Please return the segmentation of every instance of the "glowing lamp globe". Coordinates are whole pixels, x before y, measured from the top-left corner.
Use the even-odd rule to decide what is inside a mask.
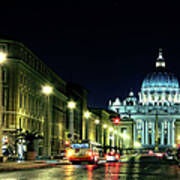
[[[95,124],[99,124],[100,122],[97,118],[95,121]]]
[[[42,92],[46,95],[50,95],[52,92],[52,87],[48,85],[42,87]]]
[[[87,110],[84,114],[85,118],[89,118],[90,116],[90,112],[88,111]]]
[[[107,128],[107,124],[104,124],[103,127],[105,130]]]
[[[5,53],[1,52],[0,53],[0,64],[5,63],[3,62],[7,60],[6,59],[7,55]]]
[[[76,107],[76,103],[74,101],[70,101],[69,103],[68,101],[68,108],[70,109],[74,109]]]

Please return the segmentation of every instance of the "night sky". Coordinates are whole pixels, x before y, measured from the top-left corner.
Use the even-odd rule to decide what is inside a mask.
[[[1,20],[0,33],[21,41],[29,48],[54,71],[63,79],[67,81],[71,80],[81,85],[87,89],[89,93],[88,100],[89,107],[98,107],[107,108],[108,99],[113,99],[118,96],[122,100],[128,95],[130,90],[134,91],[136,95],[140,90],[142,82],[147,73],[153,71],[158,53],[158,48],[163,48],[163,52],[167,67],[172,72],[180,79],[180,29],[179,22],[170,16],[164,15],[167,10],[162,9],[158,12],[159,7],[155,9],[150,9],[151,14],[147,13],[146,9],[143,9],[143,12],[132,4],[125,6],[115,1],[105,1],[88,4],[84,2],[73,4],[74,1],[61,1],[61,4],[47,7],[42,6],[39,4],[33,7],[32,6],[22,7],[18,4],[12,4],[1,9],[0,14]]]

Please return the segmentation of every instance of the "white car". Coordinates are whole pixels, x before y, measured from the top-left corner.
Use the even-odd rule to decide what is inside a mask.
[[[165,156],[167,160],[173,160],[174,159],[174,155],[172,154],[166,154]]]
[[[115,152],[111,152],[105,155],[105,157],[106,161],[109,162],[116,162],[120,159],[120,155],[118,154],[113,153]]]

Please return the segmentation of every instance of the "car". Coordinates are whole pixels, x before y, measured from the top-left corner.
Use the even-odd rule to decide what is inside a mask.
[[[120,159],[120,155],[114,152],[110,152],[106,154],[105,157],[106,162],[116,162]]]

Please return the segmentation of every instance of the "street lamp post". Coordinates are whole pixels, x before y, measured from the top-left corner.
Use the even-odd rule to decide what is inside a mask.
[[[88,111],[87,110],[84,114],[85,120],[85,138],[87,141],[88,137],[88,120],[90,116],[90,112]]]
[[[114,146],[117,153],[117,130],[115,130],[114,133]]]
[[[46,95],[47,97],[47,113],[45,118],[44,127],[44,156],[46,157],[50,157],[51,155],[51,119],[50,112],[51,114],[50,110],[51,112],[50,105],[50,95],[52,94],[53,88],[50,86],[48,85],[46,85],[42,87],[42,93]]]
[[[96,128],[96,142],[98,142],[98,124],[101,122],[97,119],[95,120]]]
[[[3,135],[2,128],[2,123],[3,109],[2,102],[2,98],[3,92],[2,94],[3,89],[3,85],[2,72],[2,64],[8,59],[6,58],[7,56],[5,53],[1,52],[0,53],[0,160],[1,160],[3,156],[2,151],[2,133]]]
[[[103,127],[104,131],[103,132],[103,143],[104,149],[104,153],[106,153],[106,147],[105,149],[106,143],[106,134],[107,124],[104,124]]]
[[[75,102],[71,100],[71,101],[68,102],[68,107],[70,111],[70,119],[69,123],[70,123],[69,127],[69,131],[71,135],[71,143],[73,141],[74,137],[74,110],[76,107],[76,103]]]
[[[109,128],[110,134],[109,138],[110,142],[110,151],[112,151],[112,143],[113,137],[112,133],[114,129],[111,127]]]
[[[119,132],[119,139],[118,137],[119,141],[118,139],[119,152],[121,152],[121,134]]]

